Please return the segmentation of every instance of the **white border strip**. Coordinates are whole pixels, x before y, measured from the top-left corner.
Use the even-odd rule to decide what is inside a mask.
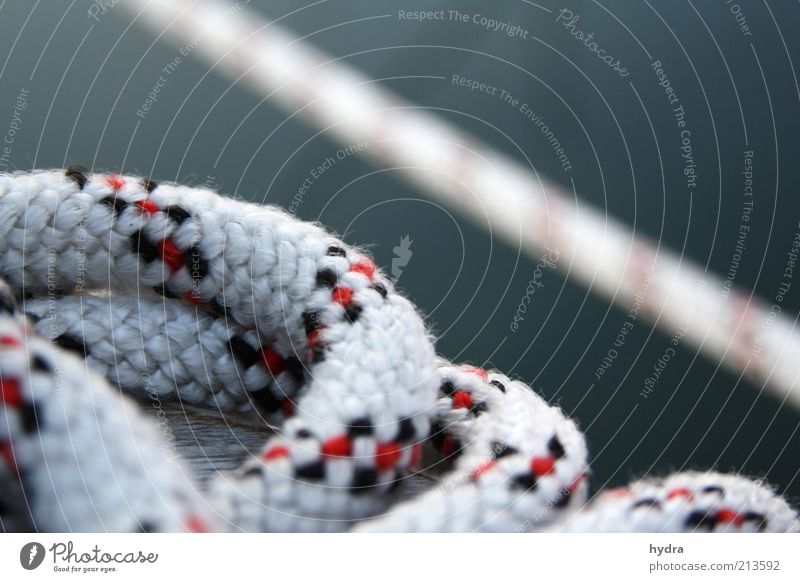
[[[796,580],[800,572],[795,554],[797,538],[790,534],[534,534],[530,536],[515,534],[356,534],[307,534],[300,538],[292,534],[145,534],[57,534],[35,535],[5,534],[0,549],[0,572],[9,580],[112,580],[116,582],[150,580],[323,580],[327,582],[359,582],[367,578],[388,582],[406,582],[420,578],[435,580],[572,580],[596,578],[640,582],[652,574],[654,580]],[[38,566],[27,572],[20,563],[30,560],[30,543],[42,544],[35,552]]]

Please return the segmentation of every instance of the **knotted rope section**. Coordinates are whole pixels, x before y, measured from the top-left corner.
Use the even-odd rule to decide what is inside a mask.
[[[303,222],[278,209],[226,199],[209,190],[71,168],[0,176],[0,275],[9,285],[0,292],[0,411],[0,523],[5,531],[503,531],[691,531],[696,530],[787,531],[800,529],[796,512],[766,486],[741,477],[704,473],[681,474],[605,493],[587,507],[588,451],[577,425],[523,384],[498,373],[439,360],[420,314],[408,300],[397,293],[368,256],[315,225]],[[154,395],[228,413],[257,414],[280,429],[235,471],[219,474],[202,491],[182,464],[165,458],[161,435],[131,401]],[[423,453],[448,471],[431,491],[398,504],[392,490],[420,466]]]

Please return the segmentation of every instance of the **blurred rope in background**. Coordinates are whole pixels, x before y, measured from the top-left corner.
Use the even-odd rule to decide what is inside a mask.
[[[346,64],[318,50],[274,21],[268,22],[244,6],[221,0],[209,0],[188,4],[179,0],[132,0],[123,4],[159,36],[165,35],[180,47],[197,45],[196,54],[203,57],[213,69],[245,83],[258,92],[344,144],[375,144],[357,150],[377,165],[401,171],[401,175],[437,201],[484,226],[513,246],[521,246],[533,261],[555,250],[561,271],[626,311],[638,303],[642,315],[672,338],[686,341],[711,359],[765,383],[782,400],[800,409],[800,333],[797,329],[797,317],[788,317],[679,255],[634,233],[631,229],[537,173],[532,164],[527,168],[419,107],[404,100]]]

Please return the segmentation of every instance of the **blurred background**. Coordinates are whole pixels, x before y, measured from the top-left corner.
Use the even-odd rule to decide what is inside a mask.
[[[707,467],[765,477],[796,502],[800,496],[800,414],[756,385],[681,345],[646,400],[639,394],[671,341],[639,318],[610,368],[597,374],[628,314],[548,267],[516,332],[509,327],[537,267],[531,258],[405,183],[393,171],[376,168],[357,155],[335,156],[341,145],[242,84],[225,77],[194,54],[183,57],[165,77],[164,68],[181,56],[176,45],[136,23],[124,0],[53,2],[0,2],[0,132],[5,132],[0,171],[61,167],[69,163],[212,187],[226,194],[292,209],[300,218],[322,222],[352,244],[368,246],[381,267],[391,271],[392,259],[402,258],[397,284],[423,311],[438,340],[438,352],[451,359],[495,368],[528,382],[578,421],[590,441],[594,488],[621,484],[644,474]],[[800,218],[798,146],[800,93],[793,62],[800,62],[800,47],[795,32],[800,6],[791,2],[638,0],[547,2],[326,0],[305,5],[287,0],[239,2],[269,19],[281,18],[285,28],[522,163],[529,157],[536,170],[647,237],[725,278],[736,250],[745,199],[754,204],[734,284],[771,302],[777,293]],[[684,109],[691,135],[698,186],[688,190],[677,123],[652,62],[660,60]],[[511,35],[457,19],[412,21],[399,14],[421,10],[454,10],[516,25],[521,32]],[[564,149],[569,169],[530,120],[499,97],[502,90],[525,102],[545,120]],[[628,69],[624,77],[596,56],[557,19],[564,7],[580,18],[573,23]],[[800,289],[792,287],[782,303],[783,314],[795,321],[800,305]],[[499,88],[495,95],[452,83],[453,74]],[[745,198],[745,152],[751,152],[753,197]],[[165,78],[154,102],[146,102],[160,76]],[[322,173],[316,169],[328,158],[336,158]]]

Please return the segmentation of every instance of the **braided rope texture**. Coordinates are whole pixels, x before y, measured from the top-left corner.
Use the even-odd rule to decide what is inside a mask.
[[[319,226],[303,222],[276,208],[234,201],[209,190],[76,169],[0,175],[0,277],[10,285],[0,287],[0,409],[4,412],[0,435],[0,523],[6,531],[583,531],[798,531],[797,513],[765,484],[730,475],[690,472],[605,493],[587,506],[588,450],[578,426],[524,384],[497,373],[437,359],[433,343],[415,306],[397,292],[364,252],[350,247]],[[179,460],[165,458],[160,434],[133,402],[155,396],[228,413],[259,415],[279,430],[235,471],[216,475],[206,492],[198,489]],[[444,477],[433,489],[395,506],[392,490],[419,467],[424,448]],[[23,315],[15,308],[15,297],[21,299]]]

